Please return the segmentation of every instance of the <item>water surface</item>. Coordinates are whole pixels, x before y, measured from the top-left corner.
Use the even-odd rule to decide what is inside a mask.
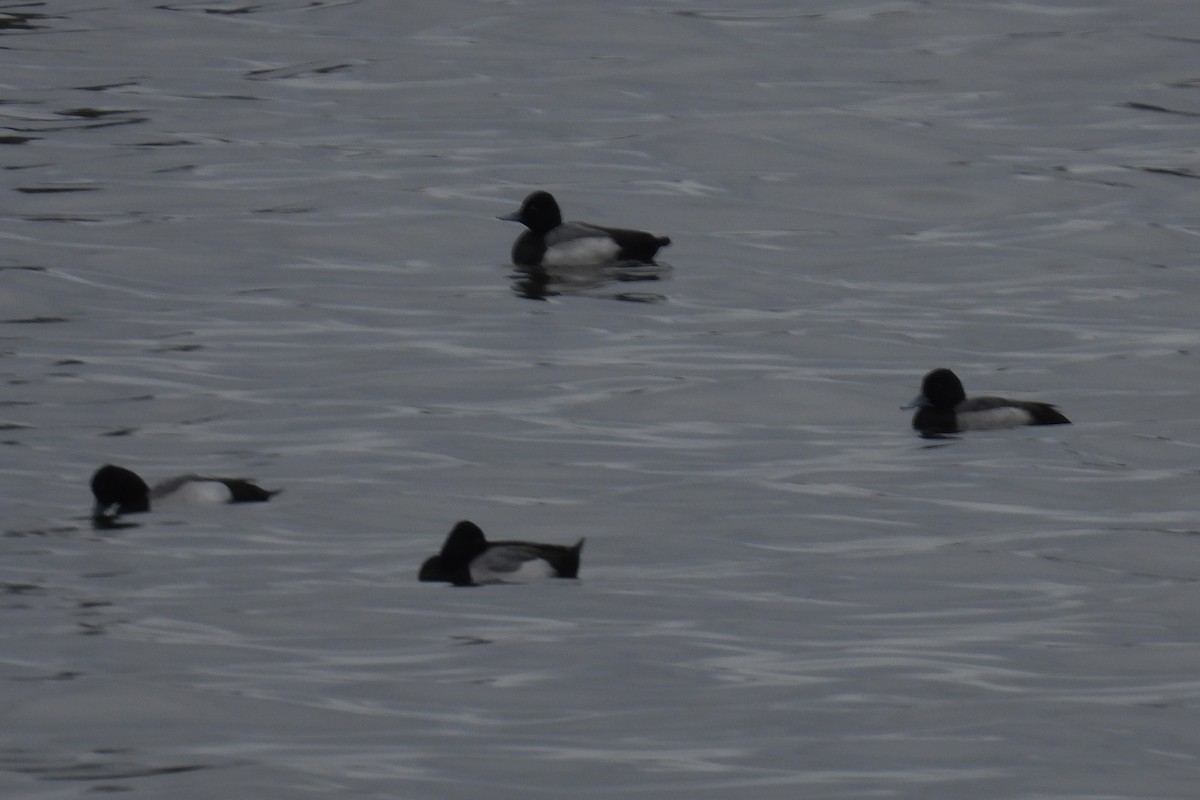
[[[0,8],[0,376],[0,474],[7,503],[0,548],[0,788],[5,796],[50,800],[118,790],[131,797],[628,798],[1193,798],[1198,774],[1200,547],[1197,524],[1196,136],[1200,106],[1196,4],[867,2],[759,3],[305,2],[112,4],[16,2]],[[534,187],[554,191],[568,216],[671,236],[653,282],[583,276],[531,300],[506,260],[516,228],[496,221]],[[587,543],[580,581],[463,590],[417,583],[416,568],[461,517],[497,537]],[[108,460],[160,479],[185,470],[250,475],[285,492],[266,506],[161,511],[120,532],[91,531],[86,478]],[[1076,424],[922,441],[898,408],[933,366],[953,367],[971,390],[1056,402]]]

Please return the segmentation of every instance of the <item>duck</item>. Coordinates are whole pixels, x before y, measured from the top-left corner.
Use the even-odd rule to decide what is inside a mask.
[[[912,427],[927,437],[973,430],[1009,428],[1031,425],[1048,425],[1067,424],[1071,422],[1052,404],[1036,401],[1016,400],[992,396],[967,397],[962,382],[951,369],[937,368],[926,374],[922,380],[921,393],[902,409],[917,409],[912,421]]]
[[[95,527],[120,527],[117,518],[124,514],[149,512],[152,502],[179,501],[198,504],[265,502],[282,490],[266,490],[252,480],[243,478],[227,478],[186,474],[169,479],[150,487],[142,477],[131,469],[106,463],[94,472],[90,481],[90,487],[95,500],[92,517]]]
[[[564,222],[557,201],[549,192],[539,190],[528,194],[517,211],[498,217],[502,220],[519,222],[528,228],[516,239],[510,256],[515,265],[527,267],[593,267],[625,262],[652,264],[659,249],[672,243],[670,238],[638,230],[605,227],[583,222]]]
[[[488,541],[479,526],[467,519],[456,523],[446,538],[440,552],[426,559],[419,570],[419,580],[425,582],[446,582],[458,586],[473,586],[491,583],[519,582],[539,578],[577,578],[584,538],[571,546],[520,541]]]

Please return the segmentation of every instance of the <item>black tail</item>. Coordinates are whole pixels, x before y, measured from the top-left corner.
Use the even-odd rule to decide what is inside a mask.
[[[268,490],[259,486],[251,480],[245,479],[217,478],[211,480],[216,480],[224,484],[229,490],[231,494],[230,502],[236,503],[245,502],[265,502],[283,490]]]
[[[1029,404],[1027,408],[1033,418],[1033,424],[1040,425],[1071,424],[1071,421],[1058,411],[1056,407],[1050,404],[1033,402]]]
[[[554,568],[558,577],[567,578],[577,578],[579,569],[581,553],[585,540],[581,538],[575,545],[569,547],[565,546],[547,546],[554,548],[544,553],[545,560]]]

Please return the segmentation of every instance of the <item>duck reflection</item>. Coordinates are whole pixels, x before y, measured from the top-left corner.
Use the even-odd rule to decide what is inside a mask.
[[[662,264],[650,264],[629,261],[587,266],[549,266],[517,265],[511,274],[513,291],[520,297],[536,300],[542,300],[561,295],[575,295],[632,302],[651,303],[665,302],[666,296],[662,293],[621,290],[620,284],[665,280],[671,274],[670,266]]]

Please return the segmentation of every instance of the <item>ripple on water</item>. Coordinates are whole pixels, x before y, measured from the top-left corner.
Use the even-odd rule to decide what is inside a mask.
[[[0,109],[5,254],[0,257],[0,431],[6,517],[0,543],[0,702],[10,740],[0,752],[0,794],[32,797],[120,790],[187,796],[440,796],[664,798],[1194,796],[1197,678],[1195,261],[1194,52],[1191,6],[983,4],[847,3],[831,9],[644,8],[636,3],[507,4],[268,1],[97,5],[10,4],[0,14],[8,94]],[[570,188],[581,203],[670,230],[672,264],[538,273],[504,264],[512,236],[492,219],[502,201],[541,186]],[[589,541],[580,581],[466,590],[418,584],[416,569],[453,520],[466,516],[515,539]],[[266,509],[158,510],[122,531],[91,531],[87,475],[109,459],[164,476],[193,469],[256,474],[287,490]],[[1075,425],[964,436],[927,446],[897,410],[930,368],[956,367],[974,388],[1059,402]]]

